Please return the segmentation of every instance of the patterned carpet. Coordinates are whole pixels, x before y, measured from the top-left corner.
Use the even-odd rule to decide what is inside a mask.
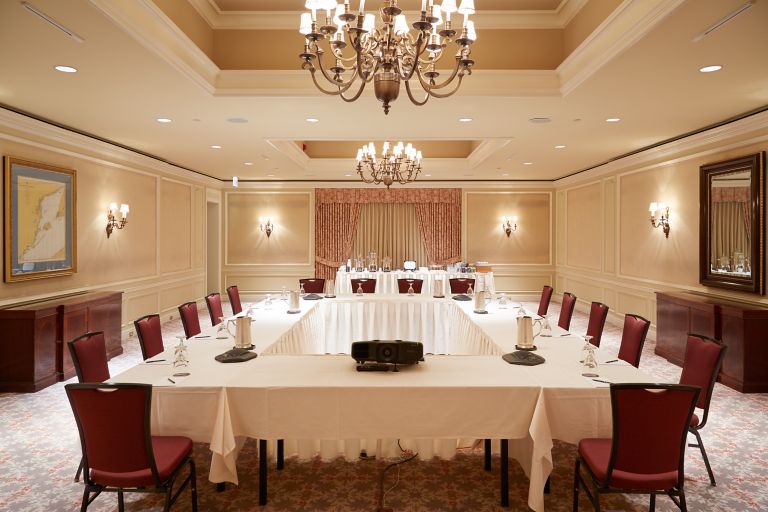
[[[34,394],[0,394],[0,511],[78,511],[82,494],[82,484],[72,482],[81,455],[77,431],[63,388],[63,382]],[[743,395],[717,383],[714,393],[709,422],[702,435],[719,485],[711,488],[698,449],[688,449],[686,460],[686,489],[689,511],[768,511],[768,394]],[[238,459],[240,486],[230,485],[220,494],[207,479],[210,457],[206,444],[195,444],[194,451],[198,472],[200,511],[377,511],[379,476],[388,461],[367,460],[351,463],[339,459],[332,462],[286,460],[285,470],[279,473],[270,465],[268,506],[258,507],[257,456],[255,443],[249,440]],[[494,458],[494,472],[484,472],[481,449],[466,448],[453,460],[410,461],[386,472],[386,507],[394,511],[499,511],[499,460]],[[575,446],[557,442],[553,454],[555,465],[552,477],[552,493],[545,498],[547,511],[570,511]],[[647,341],[640,367],[661,382],[677,382],[681,370],[653,354],[653,340]],[[527,479],[515,460],[510,461],[510,511],[527,510]],[[603,510],[637,511],[649,509],[646,496],[613,495],[602,498]],[[109,362],[114,375],[140,361],[140,352],[136,338],[123,339],[125,353]],[[160,495],[127,494],[127,511],[162,510]],[[616,354],[621,334],[620,327],[606,325],[601,350]],[[116,495],[106,494],[99,497],[88,510],[99,511],[117,510]],[[166,341],[183,330],[177,320],[162,325]],[[570,331],[586,332],[587,316],[576,312]],[[188,490],[182,495],[173,510],[191,510]],[[667,497],[657,499],[658,511],[678,510]],[[201,325],[209,322],[207,312],[201,311]],[[589,504],[582,499],[581,510],[592,510]],[[550,312],[557,313],[558,304],[553,304]],[[536,304],[526,304],[533,311]]]

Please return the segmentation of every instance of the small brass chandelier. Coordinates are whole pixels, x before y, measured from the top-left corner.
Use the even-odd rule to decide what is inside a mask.
[[[381,158],[377,160],[375,147],[373,142],[362,146],[357,152],[357,172],[364,183],[383,183],[389,188],[394,182],[404,184],[415,181],[421,169],[422,152],[418,151],[409,142],[405,147],[401,141],[391,148],[389,142],[385,142],[382,147]]]
[[[350,12],[349,0],[339,3],[335,0],[306,0],[305,7],[312,12],[301,14],[300,31],[306,38],[304,52],[300,54],[303,69],[308,69],[315,85],[324,94],[340,96],[345,102],[354,102],[360,97],[366,85],[373,80],[375,97],[383,103],[384,113],[388,114],[391,105],[399,96],[401,80],[405,82],[406,92],[413,105],[424,105],[430,97],[443,98],[453,95],[459,88],[464,76],[470,74],[474,61],[470,59],[470,45],[477,39],[474,24],[468,17],[475,12],[474,0],[461,0],[458,9],[455,0],[442,0],[442,5],[435,5],[432,0],[422,0],[420,17],[410,25],[418,32],[415,37],[411,35],[405,16],[395,0],[384,0],[379,13],[384,26],[377,28],[375,14],[365,13],[365,0],[361,0],[357,14]],[[444,55],[452,52],[447,49],[451,42],[456,42],[455,62],[447,78],[437,81],[441,74],[435,67]],[[458,32],[452,28],[451,14],[456,12],[463,15],[463,24]],[[411,80],[418,83],[426,94],[421,99],[414,97]],[[318,68],[331,88],[323,88],[317,78]],[[324,23],[318,27],[317,10],[326,12]],[[344,55],[343,51],[348,45],[347,37],[355,54]],[[446,92],[445,88],[456,80],[456,87]],[[330,53],[329,62],[323,63],[325,53]],[[325,50],[320,47],[323,41],[327,42]],[[359,88],[351,89],[358,82]]]

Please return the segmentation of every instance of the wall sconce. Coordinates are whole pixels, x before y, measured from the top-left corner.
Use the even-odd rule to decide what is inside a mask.
[[[111,202],[109,206],[106,229],[107,237],[109,238],[115,228],[119,229],[123,229],[127,222],[127,216],[129,212],[129,204],[121,204],[119,210],[121,218],[118,222],[115,215],[118,211],[117,203]]]
[[[501,220],[502,220],[502,228],[508,238],[514,230],[515,232],[517,228],[517,224],[518,217],[516,216],[511,217],[503,216]]]
[[[667,239],[670,231],[669,216],[669,207],[663,203],[651,202],[649,208],[651,225],[655,228],[661,227]],[[657,211],[659,215],[657,218]]]
[[[265,232],[267,237],[271,237],[270,236],[274,229],[274,225],[270,217],[259,217],[260,229]]]

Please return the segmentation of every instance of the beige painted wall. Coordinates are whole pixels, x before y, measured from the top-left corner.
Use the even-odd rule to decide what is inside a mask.
[[[179,302],[202,299],[204,288],[203,246],[203,217],[196,212],[205,205],[202,201],[204,186],[190,179],[161,177],[162,172],[138,162],[149,160],[66,131],[27,119],[30,131],[26,134],[20,129],[5,128],[0,123],[0,154],[75,170],[77,182],[77,241],[78,267],[75,275],[10,283],[0,283],[0,307],[20,301],[48,298],[64,294],[94,290],[123,290],[123,324],[128,327],[136,317],[150,313],[172,314]],[[107,206],[112,201],[131,205],[127,226],[107,238],[105,232]],[[178,292],[175,296],[169,293],[171,289]]]
[[[655,291],[693,290],[755,303],[768,304],[768,298],[752,294],[739,293],[701,286],[698,281],[699,235],[699,169],[701,165],[768,150],[768,123],[747,125],[742,129],[736,124],[698,135],[609,164],[610,170],[598,168],[579,177],[562,180],[557,189],[557,266],[556,291],[572,291],[579,297],[579,307],[584,310],[593,299],[604,302],[610,307],[613,320],[618,321],[627,313],[636,313],[655,321]],[[670,204],[671,232],[667,240],[660,229],[652,229],[647,206],[654,201]]]
[[[554,274],[553,259],[553,191],[531,190],[508,190],[504,191],[466,190],[464,194],[464,207],[462,240],[466,262],[487,261],[493,265],[495,286],[498,291],[526,294],[538,293],[543,285],[552,283]],[[501,226],[501,216],[518,216],[517,229],[508,238]]]
[[[314,192],[310,190],[279,191],[250,189],[241,191],[227,190],[224,195],[224,261],[222,271],[222,289],[235,284],[244,295],[279,291],[284,286],[290,289],[298,289],[298,278],[314,276]],[[270,217],[275,227],[270,237],[260,230],[258,217]]]

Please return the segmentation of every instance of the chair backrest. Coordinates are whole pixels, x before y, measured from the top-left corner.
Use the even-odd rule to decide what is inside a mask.
[[[472,278],[449,278],[450,289],[451,293],[456,294],[462,294],[467,293],[470,284],[475,292],[475,280]]]
[[[720,342],[705,336],[689,333],[687,342],[682,371],[680,379],[680,384],[700,386],[702,390],[696,406],[704,410],[702,421],[698,424],[699,428],[703,427],[707,420],[708,410],[713,389],[725,355],[726,347]]]
[[[206,295],[205,299],[211,322],[213,326],[217,325],[221,322],[221,318],[224,316],[223,311],[220,294],[216,292]]]
[[[700,390],[698,386],[684,386],[673,384],[611,384],[610,388],[612,408],[613,430],[611,453],[606,474],[606,483],[610,486],[612,471],[620,471],[641,474],[653,474],[677,472],[677,483],[682,484],[685,446],[688,428]]]
[[[127,473],[150,470],[156,485],[160,486],[160,482],[152,448],[150,428],[150,417],[152,386],[148,384],[67,384],[65,388],[79,431],[83,456],[85,482],[92,483],[90,469],[100,472],[117,473]]]
[[[226,289],[231,307],[233,315],[235,315],[242,312],[242,305],[239,294],[239,291],[236,285],[232,285]]]
[[[139,341],[143,359],[148,359],[164,351],[164,348],[159,314],[150,314],[135,320],[134,324]]]
[[[627,362],[638,368],[644,343],[650,326],[650,321],[640,316],[632,314],[626,314],[625,318],[618,358]]]
[[[598,348],[600,345],[601,339],[609,308],[605,304],[598,302],[592,302],[591,305],[586,336],[592,336],[591,343]]]
[[[570,326],[570,324],[576,301],[576,296],[569,292],[565,292],[562,299],[561,308],[558,322],[558,326],[563,329],[568,330]]]
[[[409,287],[412,287],[414,293],[419,294],[421,293],[423,284],[423,279],[399,278],[397,280],[399,293],[402,294],[408,293]]]
[[[187,302],[178,307],[185,334],[187,338],[200,334],[201,330],[199,320],[196,302]]]
[[[541,296],[537,314],[540,316],[546,316],[553,291],[553,289],[551,286],[545,285],[543,288]]]
[[[357,293],[359,287],[362,287],[363,293],[375,293],[376,285],[376,279],[351,279],[351,287],[353,293]]]
[[[106,347],[103,332],[99,331],[97,332],[90,332],[76,338],[68,342],[68,346],[78,379],[79,383],[100,383],[110,378],[110,374],[107,361]]]
[[[325,279],[319,278],[305,278],[299,280],[300,287],[303,284],[306,293],[323,293],[325,285]]]

